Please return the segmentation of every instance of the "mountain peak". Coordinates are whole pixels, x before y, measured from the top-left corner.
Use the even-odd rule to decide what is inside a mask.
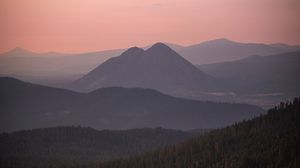
[[[232,41],[226,38],[219,38],[214,40],[219,41]]]
[[[171,55],[176,55],[178,54],[167,45],[163,43],[159,42],[160,43],[156,43],[153,45],[147,50],[146,51],[148,54],[153,55],[161,55],[159,56],[164,55],[164,56]]]
[[[217,43],[215,42],[220,43],[232,43],[234,42],[226,38],[218,38],[220,39],[216,39],[209,42],[214,42]]]
[[[136,47],[132,47],[128,49],[124,52],[123,52],[121,56],[130,56],[135,55],[133,56],[138,55],[139,55],[143,53],[145,51],[143,49]]]
[[[16,47],[14,48],[8,52],[19,53],[26,53],[31,52],[23,48],[19,47]]]
[[[7,54],[12,55],[20,55],[32,53],[32,52],[23,48],[19,47],[16,47],[6,52]]]
[[[156,43],[149,48],[149,50],[153,49],[160,50],[166,50],[164,49],[172,50],[169,46],[161,42],[157,42],[159,43]]]

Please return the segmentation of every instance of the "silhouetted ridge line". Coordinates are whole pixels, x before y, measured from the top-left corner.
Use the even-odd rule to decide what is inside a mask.
[[[31,84],[8,78],[0,78],[0,103],[1,107],[0,120],[0,131],[13,131],[17,130],[66,125],[77,125],[90,126],[97,129],[125,129],[147,127],[160,127],[178,129],[218,128],[244,119],[251,118],[262,113],[262,109],[255,106],[244,104],[217,103],[213,102],[205,102],[173,97],[159,92],[152,89],[111,87],[107,88],[103,88],[89,93],[80,93],[62,89],[54,88]]]

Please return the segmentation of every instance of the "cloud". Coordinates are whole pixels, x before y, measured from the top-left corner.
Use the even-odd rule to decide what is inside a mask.
[[[160,3],[159,3],[153,3],[152,6],[155,7],[160,7],[164,5]]]

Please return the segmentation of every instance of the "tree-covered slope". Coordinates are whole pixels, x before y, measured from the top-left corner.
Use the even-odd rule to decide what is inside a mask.
[[[41,168],[54,167],[69,167],[73,165],[80,167],[94,162],[97,160],[104,160],[119,157],[123,157],[141,153],[149,150],[153,150],[166,145],[174,144],[192,137],[196,133],[157,128],[153,129],[149,128],[126,130],[104,130],[100,131],[87,127],[73,127],[55,127],[22,131],[11,133],[4,133],[0,134],[0,167],[7,168],[11,167],[12,168],[32,168],[37,167]]]
[[[268,114],[251,120],[242,122],[225,128],[213,131],[209,133],[176,145],[172,145],[166,148],[128,159],[122,159],[103,163],[99,162],[98,168],[203,168],[254,168],[267,168],[265,167],[279,168],[286,167],[291,168],[295,168],[300,166],[300,105],[300,98],[296,98],[293,102],[283,103],[273,109],[269,110]]]

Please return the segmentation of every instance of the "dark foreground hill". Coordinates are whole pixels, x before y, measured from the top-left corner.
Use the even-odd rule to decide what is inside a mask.
[[[24,129],[41,128],[55,126],[76,125],[89,126],[98,129],[125,129],[149,127],[160,127],[178,129],[218,128],[246,119],[249,119],[264,112],[262,109],[255,106],[244,104],[232,104],[226,103],[204,102],[172,97],[150,89],[125,88],[115,87],[101,89],[88,93],[78,93],[66,90],[25,83],[11,78],[0,78],[0,131],[8,131]]]
[[[198,168],[202,167],[209,168],[262,168],[270,167],[275,168],[296,168],[300,167],[300,98],[297,98],[291,103],[282,104],[270,110],[267,115],[262,116],[249,121],[245,121],[223,129],[213,131],[197,138],[192,139],[182,143],[170,146],[166,148],[128,159],[122,159],[103,163],[99,163],[98,168]]]
[[[153,129],[148,128],[119,131],[109,130],[104,130],[100,131],[86,127],[54,127],[52,128],[38,129],[16,132],[7,134],[7,133],[0,134],[0,167],[3,168],[35,168],[33,167],[45,168],[52,167],[52,168],[76,165],[79,167],[96,160],[104,160],[119,157],[123,157],[136,154],[168,145],[177,143],[193,136],[193,133],[159,128]]]

